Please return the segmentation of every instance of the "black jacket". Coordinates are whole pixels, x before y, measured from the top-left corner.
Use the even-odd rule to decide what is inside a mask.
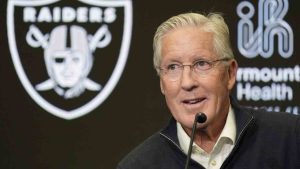
[[[285,113],[278,113],[239,107],[237,104],[233,104],[237,126],[237,137],[236,144],[232,151],[221,167],[223,169],[300,169],[300,116],[293,115]],[[130,153],[118,164],[117,169],[183,169],[186,161],[186,156],[181,149],[178,142],[177,134],[176,121],[172,119],[166,128],[150,137]],[[203,166],[192,160],[190,164],[190,169],[203,169]]]

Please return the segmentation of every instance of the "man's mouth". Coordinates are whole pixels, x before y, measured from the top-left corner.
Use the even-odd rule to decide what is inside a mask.
[[[206,99],[204,98],[196,98],[194,99],[186,99],[182,101],[184,104],[190,104],[191,105],[199,103],[203,101],[204,100]]]

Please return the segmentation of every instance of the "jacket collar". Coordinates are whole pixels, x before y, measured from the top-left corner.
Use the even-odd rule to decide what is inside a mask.
[[[237,144],[245,130],[246,130],[251,122],[254,121],[254,117],[252,113],[247,109],[240,106],[235,99],[231,97],[231,104],[234,110],[235,118],[236,118],[237,136]],[[161,130],[160,134],[165,137],[172,142],[178,147],[180,147],[178,139],[177,134],[176,120],[172,117],[169,122],[167,126],[162,130]]]

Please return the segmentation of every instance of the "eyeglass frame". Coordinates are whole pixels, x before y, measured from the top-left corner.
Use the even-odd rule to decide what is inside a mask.
[[[182,75],[185,66],[186,66],[190,67],[191,71],[197,74],[205,74],[205,72],[211,69],[215,66],[217,62],[222,62],[226,61],[227,62],[233,59],[234,58],[220,58],[222,59],[218,59],[210,61],[208,60],[200,59],[196,61],[192,64],[182,64],[180,63],[167,65],[166,68],[158,67],[155,68],[159,70],[159,74],[161,75],[161,71],[163,71],[165,76],[166,75],[171,74],[167,71],[170,70],[167,68],[173,65],[177,65],[178,66],[177,70],[179,71],[176,76],[173,80],[170,79],[168,80],[175,81],[179,80]],[[197,64],[199,64],[199,62],[204,62],[208,64],[210,68],[199,70],[196,69]],[[173,72],[173,74],[177,74],[175,73]]]

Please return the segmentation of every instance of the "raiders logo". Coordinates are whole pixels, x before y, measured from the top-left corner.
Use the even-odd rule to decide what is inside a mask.
[[[7,20],[9,45],[13,62],[18,76],[25,89],[34,101],[44,109],[54,115],[64,119],[72,119],[80,117],[90,112],[103,103],[113,90],[118,82],[126,64],[130,44],[132,25],[132,5],[130,0],[89,0],[71,1],[43,0],[36,1],[18,0],[9,0],[7,10]]]

